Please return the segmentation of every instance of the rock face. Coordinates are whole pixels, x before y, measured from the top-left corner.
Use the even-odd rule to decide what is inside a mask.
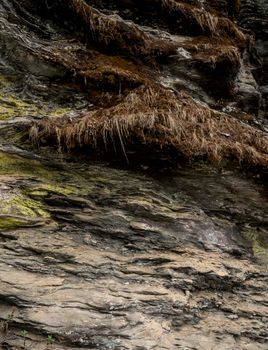
[[[253,237],[253,248],[259,260],[265,262],[267,255],[258,232],[263,232],[263,239],[267,241],[267,203],[261,193],[261,188],[230,173],[220,175],[205,168],[184,170],[171,177],[154,179],[147,175],[136,175],[127,171],[115,170],[99,165],[83,167],[77,164],[63,164],[55,170],[53,163],[44,167],[42,173],[38,170],[41,165],[35,160],[27,160],[28,167],[23,168],[24,157],[6,154],[6,163],[14,164],[19,161],[20,177],[1,175],[2,215],[0,273],[1,318],[3,331],[1,335],[3,349],[55,349],[74,349],[80,347],[88,349],[216,349],[266,349],[268,332],[267,285],[267,273],[265,266],[252,262],[245,238]],[[27,175],[34,164],[37,170],[34,178]],[[48,340],[51,334],[55,342],[52,347]],[[7,220],[4,228],[3,216]]]
[[[262,98],[261,107],[263,112],[266,117],[267,115],[268,91],[267,84],[268,78],[267,74],[268,70],[268,42],[267,38],[268,30],[268,3],[264,0],[253,1],[249,0],[243,0],[241,3],[241,11],[239,16],[239,20],[242,26],[252,31],[255,35],[255,42],[254,47],[255,51],[252,55],[253,74],[259,86],[259,90],[261,94]]]
[[[267,96],[267,32],[267,6],[264,0],[220,1],[126,0],[110,1],[2,0],[0,4],[0,328],[0,350],[17,350],[126,349],[133,350],[172,349],[267,350],[268,326],[268,237],[268,217],[267,184],[257,171],[250,177],[235,168],[212,167],[203,162],[178,168],[169,157],[174,150],[169,148],[169,154],[164,153],[165,143],[145,150],[146,132],[136,134],[134,140],[140,142],[138,148],[125,148],[125,138],[115,129],[118,139],[111,139],[116,152],[108,154],[102,163],[86,156],[61,153],[62,139],[68,140],[70,149],[86,135],[62,133],[78,121],[87,126],[89,140],[94,130],[94,123],[86,124],[93,114],[96,123],[102,119],[101,133],[108,149],[111,145],[104,126],[125,106],[129,106],[128,118],[148,116],[144,129],[153,129],[158,109],[165,112],[166,122],[151,138],[164,134],[168,144],[169,129],[177,130],[166,109],[178,112],[178,104],[185,123],[192,118],[197,124],[188,124],[184,131],[185,143],[210,148],[211,158],[222,144],[225,151],[240,143],[239,135],[247,139],[247,148],[236,148],[237,153],[245,151],[253,163],[257,159],[256,152],[262,152],[262,161],[267,159],[267,132],[264,120]],[[45,126],[46,145],[57,141],[59,149],[42,147],[45,142],[38,133],[41,124]],[[205,129],[202,139],[198,133],[206,118],[214,128]],[[31,136],[41,148],[35,150],[29,140],[28,129],[34,123]],[[123,151],[124,163],[113,155]],[[227,128],[223,120],[231,123],[237,129]],[[150,111],[158,102],[164,105]],[[87,152],[92,155],[92,148],[85,148]],[[49,135],[50,126],[56,125]],[[257,38],[252,41],[252,31]]]

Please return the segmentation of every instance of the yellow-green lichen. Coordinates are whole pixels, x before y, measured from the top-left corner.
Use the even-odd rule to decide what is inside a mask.
[[[12,230],[20,228],[30,227],[34,227],[46,225],[55,225],[54,221],[50,221],[38,218],[30,218],[15,216],[9,215],[11,216],[0,215],[0,229],[5,230]]]
[[[49,102],[41,101],[43,102],[37,103],[33,102],[28,99],[26,100],[21,97],[14,92],[13,83],[14,85],[14,77],[10,77],[0,74],[0,121],[17,117],[27,117],[40,115],[45,116],[56,117],[60,117],[66,114],[71,112],[72,109],[68,107],[55,104],[54,105]]]
[[[33,116],[42,115],[52,117],[60,117],[66,114],[71,112],[71,109],[66,107],[52,106],[45,103],[41,106],[37,104],[28,102],[14,95],[0,94],[0,120],[4,120],[17,117],[29,117]]]
[[[7,88],[10,84],[12,80],[9,76],[8,78],[7,76],[0,73],[0,88]]]
[[[19,98],[14,95],[0,94],[0,120],[3,120],[16,117],[19,116],[26,116],[35,114],[38,112],[38,108],[37,108],[32,104],[26,102]]]
[[[41,202],[29,198],[21,193],[12,194],[6,198],[1,200],[0,205],[0,215],[10,215],[21,216],[27,218],[36,218],[40,217],[44,218],[48,218],[49,214],[45,210]]]
[[[14,229],[20,227],[25,227],[32,226],[37,224],[44,223],[44,221],[50,220],[50,214],[46,211],[42,202],[29,198],[24,192],[17,189],[12,186],[8,185],[1,190],[0,195],[0,228],[5,229]]]
[[[25,220],[13,217],[0,217],[0,229],[6,229],[6,230],[10,229],[14,229],[18,228],[25,227],[29,226],[29,222],[25,221]]]
[[[264,263],[268,265],[268,244],[267,231],[258,230],[254,228],[247,228],[242,231],[244,237],[249,244],[252,248],[252,251],[255,257],[262,261]]]
[[[22,176],[24,175],[39,176],[45,177],[50,175],[48,170],[44,168],[40,162],[36,160],[24,158],[20,156],[6,153],[0,151],[0,175],[4,175],[15,176],[15,175]]]
[[[66,175],[66,170],[61,171],[49,166],[43,164],[38,160],[25,158],[21,156],[6,153],[0,151],[0,176],[8,176],[13,178],[24,177],[38,180],[38,184],[32,185],[28,192],[32,196],[46,196],[47,194],[52,192],[63,195],[72,195],[86,194],[92,190],[93,184],[83,177],[76,173],[74,173],[69,169],[67,170],[68,178]]]
[[[74,187],[66,185],[67,186],[61,185],[63,186],[58,185],[55,183],[53,184],[43,183],[39,185],[32,187],[30,191],[28,192],[29,194],[30,195],[34,197],[44,197],[48,195],[50,193],[56,193],[62,195],[68,196],[69,195],[76,194],[76,191]]]

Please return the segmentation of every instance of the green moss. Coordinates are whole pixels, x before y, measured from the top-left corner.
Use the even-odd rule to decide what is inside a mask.
[[[22,228],[31,227],[35,227],[38,225],[55,225],[54,221],[49,222],[49,221],[40,220],[40,218],[35,218],[37,219],[31,218],[32,219],[27,218],[12,216],[0,216],[0,229],[5,230],[12,230]]]
[[[38,188],[34,188],[36,189],[32,189],[27,193],[33,197],[43,197],[47,196],[49,192],[48,191],[44,189],[45,190]]]
[[[22,227],[26,227],[29,226],[29,222],[28,224],[27,221],[21,220],[17,218],[11,217],[0,217],[0,229],[4,229],[8,230],[9,229],[14,229]]]
[[[252,248],[252,249],[254,256],[260,260],[264,263],[268,265],[268,238],[267,231],[258,230],[254,228],[247,228],[242,231],[244,237],[248,243]]]
[[[39,160],[24,158],[20,156],[6,153],[0,151],[0,176],[23,177],[30,177],[38,180],[38,184],[33,186],[28,190],[28,194],[32,196],[43,197],[52,192],[62,195],[77,195],[86,194],[91,191],[94,185],[87,177],[84,177],[68,169],[66,177],[66,170],[61,171],[49,166],[42,164]]]
[[[71,112],[72,110],[70,108],[64,107],[66,108],[62,107],[56,107],[58,108],[53,108],[49,111],[48,111],[47,115],[51,116],[52,117],[61,117]]]
[[[22,157],[16,155],[5,153],[0,151],[0,175],[13,175],[11,176],[18,175],[29,175],[34,176],[32,175],[40,176],[44,177],[49,176],[49,171],[43,167],[41,163],[39,161],[30,159],[26,159]]]
[[[48,218],[49,214],[44,210],[43,204],[26,196],[20,192],[19,194],[14,194],[5,199],[0,202],[0,214],[5,215],[16,215],[28,218],[36,218],[40,217],[44,218]]]
[[[55,184],[53,184],[44,183],[37,186],[32,187],[30,191],[27,193],[33,197],[46,197],[50,192],[55,193],[66,196],[74,194],[78,193],[77,192],[74,187],[66,185],[67,186],[61,186],[54,183]]]
[[[40,105],[30,103],[13,95],[0,94],[0,120],[4,120],[16,117],[27,117],[39,115],[44,115],[52,117],[60,117],[70,112],[72,109],[65,107],[67,108],[56,106],[50,106],[44,103],[43,106],[38,106]]]
[[[52,105],[48,102],[38,103],[40,104],[33,103],[29,100],[25,100],[19,96],[14,93],[10,92],[10,91],[14,90],[13,83],[14,77],[8,77],[0,73],[0,121],[16,117],[26,117],[40,115],[44,115],[52,117],[60,117],[70,112],[72,110],[68,107],[65,107],[56,105]]]
[[[40,201],[30,198],[26,193],[15,188],[7,186],[7,188],[5,188],[1,191],[0,212],[0,228],[5,229],[14,229],[20,227],[27,227],[37,223],[37,222],[49,219],[50,217],[49,213],[45,209],[44,204]]]
[[[28,142],[29,137],[29,133],[28,130],[18,131],[14,132],[14,129],[11,128],[11,131],[9,128],[5,128],[5,134],[3,137],[6,141],[7,139],[10,144],[13,144],[19,147],[25,145],[25,142]]]
[[[38,111],[38,108],[35,108],[33,104],[28,103],[19,98],[14,95],[0,94],[0,103],[1,101],[0,110],[0,120],[3,120],[18,116],[24,116],[31,115]]]
[[[9,86],[11,81],[10,78],[9,78],[6,76],[0,73],[0,88],[5,88]]]

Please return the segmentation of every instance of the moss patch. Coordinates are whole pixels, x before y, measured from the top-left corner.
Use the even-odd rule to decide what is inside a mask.
[[[0,229],[14,229],[22,227],[29,227],[43,224],[49,220],[50,220],[50,215],[45,209],[43,204],[39,201],[29,198],[24,192],[17,189],[12,186],[6,186],[1,190],[0,195]]]
[[[0,206],[0,213],[2,214],[23,216],[27,218],[34,218],[38,217],[47,218],[49,217],[49,215],[44,209],[43,205],[39,202],[35,200],[29,198],[21,193],[13,195],[12,195],[4,200],[1,201]]]
[[[246,228],[248,229],[244,229],[242,233],[244,237],[250,246],[252,247],[252,251],[255,257],[263,262],[263,263],[268,264],[268,238],[267,231],[262,229],[258,230],[255,228]]]
[[[10,92],[15,89],[13,85],[13,78],[0,74],[0,121],[12,118],[19,117],[29,117],[33,116],[42,115],[53,117],[61,117],[68,113],[70,113],[72,109],[69,107],[56,105],[43,101],[37,104],[31,101],[24,99],[13,92]]]
[[[92,189],[96,180],[94,176],[91,180],[86,177],[88,176],[81,176],[69,168],[60,170],[48,165],[44,165],[39,160],[25,158],[21,156],[6,153],[0,151],[0,177],[3,176],[18,177],[38,180],[38,183],[34,182],[34,185],[29,183],[29,190],[26,191],[32,196],[45,196],[49,193],[53,192],[62,195],[80,194],[80,195],[89,193]]]
[[[5,96],[0,94],[0,120],[4,120],[17,117],[29,117],[33,116],[42,115],[53,117],[61,117],[70,112],[71,112],[71,109],[66,107],[51,106],[45,105],[41,107],[35,104],[30,103],[23,100],[19,98],[14,95]]]
[[[3,152],[0,152],[0,175],[13,175],[13,176],[17,175],[21,176],[26,175],[46,176],[50,176],[48,170],[43,167],[39,161],[30,159],[26,159],[22,157],[15,155],[8,154]]]
[[[21,218],[17,218],[12,216],[8,216],[6,217],[0,217],[0,229],[7,230],[15,229],[20,228],[35,226],[39,222],[37,221],[29,220]]]

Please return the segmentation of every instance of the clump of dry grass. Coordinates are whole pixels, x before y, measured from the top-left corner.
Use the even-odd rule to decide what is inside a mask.
[[[212,39],[204,37],[198,37],[196,38],[182,43],[182,47],[191,53],[193,58],[199,61],[210,63],[215,66],[223,62],[228,63],[233,66],[234,72],[235,70],[236,74],[240,67],[241,63],[241,54],[239,48],[233,45],[227,40],[221,40],[216,38]]]
[[[179,1],[173,0],[159,0],[162,7],[166,12],[171,13],[178,18],[183,18],[185,23],[193,24],[195,26],[199,28],[200,33],[208,34],[214,36],[223,36],[231,38],[243,46],[247,46],[249,43],[249,37],[240,30],[236,25],[236,24],[229,19],[225,17],[218,16],[215,14]]]
[[[136,25],[132,22],[123,21],[122,18],[117,15],[106,15],[89,5],[83,0],[69,0],[71,9],[78,15],[85,24],[89,27],[92,39],[104,48],[118,49],[123,52],[136,56],[160,56],[164,53],[168,54],[174,52],[175,48],[173,44],[151,38],[146,34]]]
[[[114,144],[118,144],[127,155],[128,145],[150,145],[153,149],[176,150],[178,154],[187,159],[205,158],[214,163],[218,163],[227,158],[253,165],[257,164],[268,168],[268,139],[264,133],[226,114],[217,112],[196,101],[185,93],[168,90],[157,83],[157,69],[148,68],[147,64],[139,62],[139,69],[135,67],[136,58],[146,55],[150,60],[154,54],[170,53],[171,47],[168,40],[158,41],[145,33],[133,23],[124,21],[118,16],[108,16],[95,9],[83,0],[67,0],[71,9],[91,31],[92,37],[99,45],[103,51],[107,48],[127,55],[128,59],[118,56],[109,56],[80,45],[60,43],[39,52],[43,57],[63,66],[70,72],[89,82],[89,95],[96,93],[101,100],[105,93],[107,102],[99,103],[99,109],[85,112],[75,119],[67,118],[49,118],[36,123],[31,129],[31,139],[37,141],[46,140],[67,149],[73,149],[89,146],[93,149],[108,149]],[[234,45],[247,43],[247,37],[231,21],[175,0],[155,0],[157,5],[167,12],[172,12],[172,17],[199,28],[202,34],[214,36],[213,40],[209,38],[184,41],[181,46],[189,50],[194,60],[213,67],[227,67],[230,72],[226,79],[231,81],[232,77],[236,75],[240,62],[240,49]],[[96,107],[96,97],[92,99]]]
[[[90,83],[96,86],[100,85],[114,87],[118,89],[118,85],[125,86],[130,86],[134,87],[142,84],[148,80],[146,71],[141,62],[139,65],[139,70],[138,72],[135,64],[131,60],[127,60],[119,56],[108,56],[100,53],[94,50],[83,50],[81,49],[72,51],[70,45],[67,45],[67,50],[64,45],[53,48],[55,49],[50,53],[49,59],[64,66],[69,72],[75,72],[75,75],[82,78],[85,82]]]
[[[134,60],[117,55],[106,55],[91,48],[87,48],[79,42],[73,41],[63,40],[53,42],[40,49],[35,55],[40,59],[51,62],[59,67],[65,70],[67,74],[86,87],[91,87],[90,92],[93,88],[111,91],[112,90],[116,91],[121,90],[122,91],[127,88],[134,88],[146,83],[157,75],[157,71],[155,71],[154,66],[147,67],[142,61]],[[137,71],[137,64],[140,66]]]
[[[127,145],[133,142],[151,145],[159,148],[172,147],[182,156],[189,159],[203,157],[214,163],[218,163],[225,158],[230,158],[240,162],[268,167],[268,138],[264,133],[229,116],[210,109],[202,105],[184,93],[172,91],[157,85],[139,87],[130,93],[117,105],[104,109],[88,112],[75,121],[71,121],[67,118],[63,119],[46,119],[33,126],[31,133],[32,139],[38,140],[46,138],[55,142],[69,149],[87,146],[102,148],[108,148],[111,144],[119,142],[123,150],[127,151]]]

